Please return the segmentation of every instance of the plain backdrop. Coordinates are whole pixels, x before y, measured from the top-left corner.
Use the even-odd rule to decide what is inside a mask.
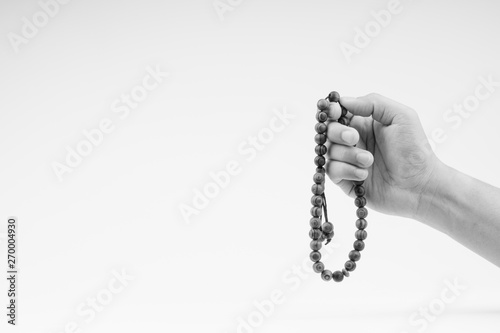
[[[300,268],[309,256],[309,214],[313,168],[316,101],[335,89],[345,96],[360,96],[375,91],[417,109],[428,137],[437,129],[445,138],[434,149],[439,158],[459,170],[499,187],[498,161],[500,86],[493,86],[490,95],[459,120],[451,121],[454,105],[472,100],[481,77],[500,83],[499,4],[493,1],[399,1],[398,13],[377,30],[374,15],[392,6],[390,1],[211,1],[73,1],[60,5],[44,23],[40,1],[0,1],[0,221],[0,258],[6,258],[6,218],[13,215],[19,218],[19,270],[18,327],[6,325],[7,281],[0,282],[1,332],[301,332],[308,331],[379,332],[498,332],[500,321],[500,269],[437,231],[412,220],[370,212],[366,248],[355,272],[341,284],[323,282],[317,274]],[[337,235],[325,264],[332,269],[341,268],[354,241],[355,208],[352,201],[328,181],[327,196]],[[54,163],[66,164],[68,149],[76,149],[105,118],[114,126],[71,171],[63,174],[61,182],[54,171]],[[170,73],[135,108],[115,113],[123,94],[138,93],[143,80],[152,69]],[[355,45],[358,33],[370,28],[371,40],[347,60],[340,45]],[[22,36],[26,20],[33,22],[33,15],[42,26],[15,48],[12,35]],[[229,165],[237,168],[219,190],[209,183]],[[130,276],[118,293],[115,275],[122,271]],[[200,208],[186,220],[180,209],[193,206],[194,199]],[[212,196],[206,203],[195,194],[208,188]],[[251,137],[260,137],[259,150],[251,147]],[[289,118],[282,124],[275,117],[286,112]],[[269,131],[271,123],[280,125],[280,131]],[[460,284],[459,290],[450,290],[450,284]]]

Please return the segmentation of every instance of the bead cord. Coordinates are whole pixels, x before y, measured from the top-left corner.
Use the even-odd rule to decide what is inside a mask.
[[[327,202],[326,197],[324,193],[324,191],[321,196],[322,196],[323,200],[322,207],[323,205],[323,210],[325,218],[325,223],[329,223],[327,209]],[[327,245],[333,239],[331,238],[327,238],[327,242],[324,244]]]
[[[344,268],[333,272],[325,268],[325,264],[321,262],[322,255],[319,251],[322,247],[322,243],[326,240],[325,246],[331,241],[334,235],[334,225],[328,220],[327,203],[326,196],[324,192],[325,186],[325,170],[323,166],[327,163],[324,156],[327,152],[327,148],[323,145],[326,141],[326,137],[328,114],[326,110],[330,107],[330,103],[338,103],[341,108],[341,116],[336,122],[346,126],[350,126],[350,121],[347,117],[348,110],[340,104],[340,96],[337,91],[333,91],[324,99],[319,100],[317,104],[318,110],[315,118],[318,122],[315,126],[315,141],[317,145],[314,150],[317,156],[313,159],[316,166],[316,172],[313,177],[314,184],[311,189],[314,195],[311,199],[312,207],[310,211],[312,217],[310,221],[311,228],[309,235],[311,239],[310,247],[312,251],[310,254],[310,258],[313,263],[313,270],[321,275],[321,278],[325,281],[330,281],[341,282],[345,277],[349,277],[351,272],[355,270],[356,266],[356,262],[360,260],[361,254],[365,247],[364,241],[367,237],[366,229],[367,225],[366,218],[368,214],[366,207],[365,188],[363,187],[364,181],[353,181],[353,191],[356,196],[354,201],[357,219],[355,225],[358,230],[355,233],[355,240],[353,244],[353,248],[348,255],[349,260],[345,262]]]

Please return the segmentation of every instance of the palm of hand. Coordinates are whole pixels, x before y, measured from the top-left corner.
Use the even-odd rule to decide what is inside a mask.
[[[374,162],[368,170],[369,174],[364,183],[368,205],[378,211],[388,214],[396,214],[410,217],[416,210],[418,206],[418,197],[429,180],[433,165],[434,155],[428,153],[419,143],[427,142],[425,135],[421,127],[408,124],[393,124],[386,126],[370,118],[360,117],[355,117],[350,125],[358,130],[360,137],[357,147],[370,151],[374,157]]]

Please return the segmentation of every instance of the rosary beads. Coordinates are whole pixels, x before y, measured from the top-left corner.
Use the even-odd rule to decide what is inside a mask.
[[[321,254],[319,251],[322,247],[322,243],[326,240],[325,246],[331,241],[334,235],[334,227],[332,223],[328,221],[326,196],[324,192],[325,186],[325,168],[326,160],[324,156],[327,152],[327,147],[324,145],[327,139],[327,124],[325,123],[329,117],[329,113],[330,103],[339,103],[340,96],[337,91],[333,91],[324,99],[319,100],[317,104],[318,110],[316,117],[317,123],[315,127],[316,132],[315,139],[316,144],[315,151],[317,156],[313,159],[316,166],[316,172],[313,177],[312,195],[311,202],[313,206],[310,211],[312,217],[310,220],[311,229],[309,235],[312,240],[310,244],[311,249],[310,258],[314,263],[313,268],[315,272],[320,273],[323,280],[328,281],[333,280],[337,282],[341,282],[346,277],[356,268],[356,263],[361,257],[361,252],[365,246],[364,240],[368,237],[365,230],[367,223],[366,219],[368,212],[366,208],[365,189],[363,186],[363,181],[353,181],[353,190],[356,196],[354,203],[357,208],[356,214],[358,218],[355,224],[358,230],[355,233],[354,250],[350,251],[348,255],[349,259],[344,265],[342,271],[338,270],[334,272],[327,270],[321,261]],[[350,122],[346,116],[348,111],[340,104],[342,112],[341,116],[337,122],[348,127]]]

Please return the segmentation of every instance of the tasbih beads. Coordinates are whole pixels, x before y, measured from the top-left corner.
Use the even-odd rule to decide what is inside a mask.
[[[326,241],[325,245],[331,241],[334,235],[334,225],[328,220],[326,196],[324,192],[325,188],[325,168],[326,160],[324,156],[327,152],[326,141],[327,124],[326,123],[329,118],[329,113],[332,103],[339,103],[341,110],[341,117],[337,120],[341,125],[349,126],[349,119],[346,117],[347,111],[339,102],[340,97],[338,93],[333,91],[324,99],[319,100],[317,104],[318,110],[315,118],[318,122],[315,126],[316,133],[315,138],[316,145],[315,150],[317,156],[313,159],[316,166],[316,172],[313,177],[312,196],[311,200],[312,206],[310,212],[312,216],[310,223],[311,229],[308,236],[312,239],[310,245],[311,249],[310,258],[314,263],[313,268],[315,272],[320,273],[323,280],[328,281],[333,280],[340,283],[345,277],[349,277],[350,272],[354,271],[356,267],[356,262],[360,260],[361,252],[365,246],[364,240],[368,237],[365,229],[367,225],[366,219],[368,212],[366,208],[365,188],[363,186],[363,181],[353,181],[353,190],[356,196],[354,203],[357,208],[356,214],[358,219],[355,224],[358,230],[354,233],[356,239],[353,245],[354,249],[350,252],[342,270],[332,271],[325,269],[325,265],[321,261],[321,254],[319,251],[322,247],[324,241]]]

